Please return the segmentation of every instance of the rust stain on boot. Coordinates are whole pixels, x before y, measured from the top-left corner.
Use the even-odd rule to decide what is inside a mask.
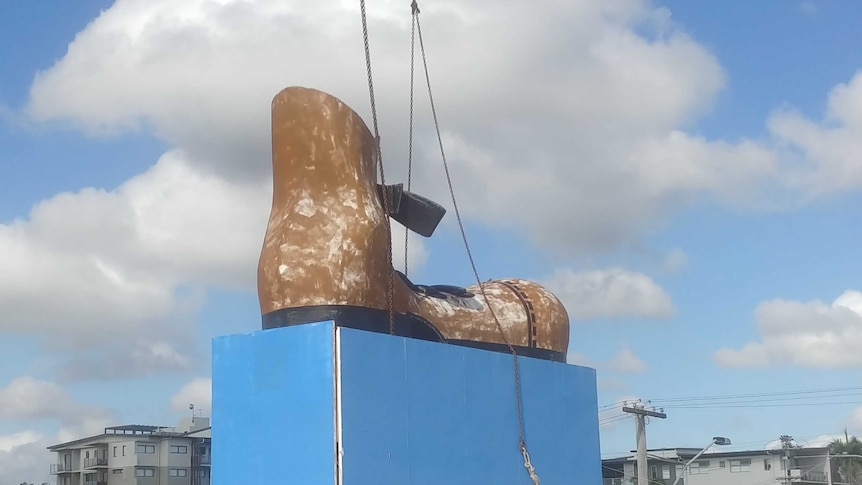
[[[319,305],[339,305],[387,310],[388,278],[393,271],[386,250],[387,234],[384,211],[377,190],[377,159],[374,138],[361,118],[351,108],[329,94],[309,88],[291,87],[280,92],[272,102],[272,128],[273,196],[272,205],[258,267],[258,291],[262,314]],[[537,283],[518,278],[488,281],[484,286],[488,300],[509,342],[514,345],[566,353],[569,339],[569,319],[564,306],[555,295]],[[412,314],[429,322],[446,339],[500,344],[504,341],[477,285],[465,288],[470,296],[448,294],[433,296],[413,289],[398,275],[394,275],[394,311],[401,315]]]

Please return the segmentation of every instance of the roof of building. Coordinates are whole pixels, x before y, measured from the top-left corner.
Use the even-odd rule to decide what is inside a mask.
[[[77,445],[83,445],[89,442],[97,442],[101,439],[112,435],[102,433],[102,434],[88,437],[53,445],[47,447],[48,450],[53,451],[69,447],[73,447]]]
[[[124,425],[105,428],[105,434],[147,434],[165,427],[160,426],[144,425],[139,425],[133,424],[131,425]]]
[[[653,459],[665,460],[676,458],[684,462],[692,458],[703,449],[696,448],[656,448],[658,449],[647,449],[648,458]],[[703,454],[700,458],[702,460],[708,460],[714,458],[728,458],[750,456],[761,456],[784,453],[782,448],[776,449],[763,449],[732,451],[711,451]],[[828,447],[801,447],[797,448],[793,448],[795,455],[799,456],[825,454]],[[631,450],[630,455],[627,455],[603,459],[602,462],[607,464],[614,463],[619,463],[636,460],[636,450]]]
[[[168,436],[180,438],[184,437],[195,438],[210,438],[209,433],[211,428],[208,426],[197,429],[185,431],[179,431],[175,428],[162,426],[144,425],[131,424],[111,427],[106,427],[102,434],[95,435],[49,446],[46,448],[50,451],[56,451],[65,448],[85,445],[89,443],[94,444],[102,442],[107,438],[119,438],[146,435]]]

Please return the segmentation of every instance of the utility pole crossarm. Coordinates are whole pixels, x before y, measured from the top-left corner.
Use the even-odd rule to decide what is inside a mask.
[[[635,415],[636,421],[637,459],[637,467],[638,485],[648,485],[646,436],[645,421],[646,416],[666,419],[666,413],[645,409],[641,404],[635,404],[634,407],[623,406],[622,411]]]
[[[629,413],[645,416],[660,418],[664,419],[668,416],[664,413],[640,408],[624,407],[626,406],[622,407],[622,411]]]

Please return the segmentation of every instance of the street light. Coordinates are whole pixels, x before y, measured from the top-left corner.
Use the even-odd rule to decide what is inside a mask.
[[[695,461],[704,453],[710,448],[714,445],[723,446],[732,444],[730,438],[720,437],[713,437],[711,442],[691,459],[685,463],[680,474],[676,478],[673,483],[673,485],[677,485],[679,481],[689,468],[691,463]]]

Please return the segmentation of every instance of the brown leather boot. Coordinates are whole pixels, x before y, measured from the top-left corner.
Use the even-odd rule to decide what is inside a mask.
[[[393,274],[393,301],[396,335],[504,351],[507,339],[519,354],[564,362],[568,346],[569,322],[565,307],[550,291],[533,282],[517,279],[492,280],[484,284],[486,295],[506,338],[488,310],[479,287],[427,286],[415,285],[391,266],[387,252],[387,228],[381,192],[389,189],[391,215],[427,237],[443,214],[431,205],[423,215],[423,201],[392,187],[380,188],[377,183],[376,141],[358,114],[335,97],[313,89],[290,87],[280,92],[272,102],[273,203],[258,267],[258,289],[264,329],[333,319],[337,325],[389,333],[388,283]],[[405,216],[405,207],[413,211]]]

